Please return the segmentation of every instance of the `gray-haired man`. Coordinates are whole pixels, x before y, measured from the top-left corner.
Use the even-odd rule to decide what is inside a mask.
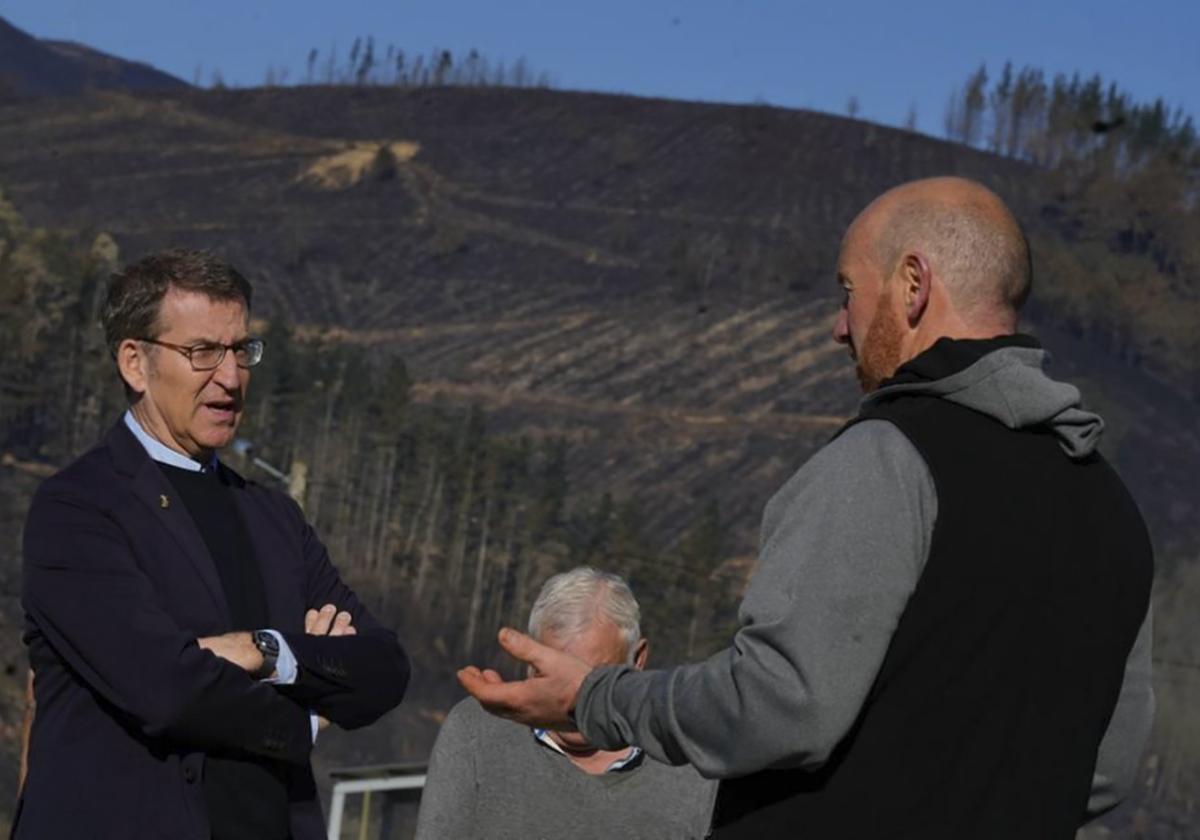
[[[611,751],[594,748],[578,733],[532,729],[488,715],[472,697],[452,708],[435,743],[421,805],[417,840],[573,838],[646,838],[650,840],[703,837],[707,835],[717,783],[703,779],[690,767],[673,767],[655,762],[634,746]],[[622,578],[583,566],[547,579],[530,614],[529,633],[549,646],[569,653],[593,665],[628,665],[641,670],[647,661],[649,643],[640,634],[640,607]]]

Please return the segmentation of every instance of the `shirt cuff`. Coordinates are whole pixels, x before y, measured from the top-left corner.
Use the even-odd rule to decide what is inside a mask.
[[[317,714],[313,712],[310,712],[310,719],[312,742],[316,743],[320,727],[319,722],[319,718]]]
[[[275,674],[271,677],[265,678],[265,682],[280,685],[290,685],[295,683],[298,675],[298,664],[295,656],[287,643],[279,632],[271,629],[267,629],[263,631],[270,634],[277,640],[279,652],[276,664]]]

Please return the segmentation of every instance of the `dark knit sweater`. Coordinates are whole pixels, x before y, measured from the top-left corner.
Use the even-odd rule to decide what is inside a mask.
[[[194,472],[159,463],[160,467],[185,505],[205,543],[216,567],[229,608],[232,624],[226,631],[250,631],[268,626],[267,600],[259,565],[248,533],[226,479],[219,469],[202,472]],[[284,840],[290,836],[285,768],[282,764],[253,756],[210,753],[206,756],[203,781],[213,840]]]

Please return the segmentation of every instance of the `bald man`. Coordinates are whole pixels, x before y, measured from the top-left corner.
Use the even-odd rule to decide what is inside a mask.
[[[843,239],[837,277],[845,296],[832,332],[849,351],[866,395],[855,418],[787,482],[765,509],[759,562],[739,612],[740,627],[730,647],[702,663],[661,671],[590,667],[511,630],[501,631],[501,645],[534,667],[534,678],[505,684],[496,673],[464,668],[459,679],[485,706],[501,716],[558,729],[573,723],[590,743],[609,750],[630,743],[662,761],[694,764],[704,776],[722,778],[716,809],[716,838],[1073,838],[1078,825],[1116,804],[1132,782],[1151,719],[1149,604],[1153,556],[1142,518],[1121,481],[1095,448],[1104,423],[1081,406],[1078,390],[1045,375],[1046,354],[1032,337],[1016,334],[1018,312],[1030,290],[1030,255],[1022,230],[1000,199],[977,183],[945,177],[906,184],[879,197],[856,218]]]

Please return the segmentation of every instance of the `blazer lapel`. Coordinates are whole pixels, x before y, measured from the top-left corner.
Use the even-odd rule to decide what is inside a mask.
[[[117,468],[131,476],[133,493],[149,510],[179,546],[207,589],[225,625],[231,622],[229,607],[213,560],[187,509],[177,497],[171,484],[122,421],[109,434],[107,440]]]

